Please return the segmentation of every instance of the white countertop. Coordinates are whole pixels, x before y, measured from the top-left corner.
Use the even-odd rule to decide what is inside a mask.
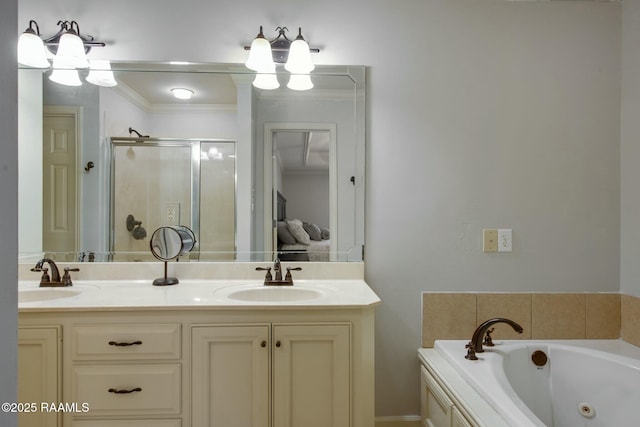
[[[381,303],[380,299],[363,280],[303,280],[295,280],[294,286],[264,287],[261,281],[255,280],[181,280],[179,284],[167,286],[153,286],[150,280],[74,280],[73,286],[64,288],[40,288],[38,281],[19,281],[19,301],[18,308],[20,312],[79,311],[141,309],[222,309],[226,310],[239,309],[340,309],[373,307]],[[253,297],[253,301],[236,298],[241,294],[235,292],[258,288],[257,293],[264,296]],[[297,299],[293,293],[308,295]],[[294,295],[290,300],[289,295]]]

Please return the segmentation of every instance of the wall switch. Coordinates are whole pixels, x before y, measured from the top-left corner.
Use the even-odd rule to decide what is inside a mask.
[[[498,229],[483,229],[483,252],[498,252]]]
[[[180,203],[173,202],[166,204],[166,225],[179,225],[180,221]]]
[[[498,252],[512,252],[512,229],[498,229]]]

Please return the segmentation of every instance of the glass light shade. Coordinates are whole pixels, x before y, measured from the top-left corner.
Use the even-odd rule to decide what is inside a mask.
[[[82,83],[79,77],[78,72],[75,68],[70,67],[64,63],[65,62],[54,57],[53,70],[49,78],[50,80],[63,85],[70,86],[81,86]]]
[[[311,72],[315,67],[312,61],[309,46],[305,40],[301,39],[296,39],[291,43],[288,58],[284,68],[289,72],[302,74]]]
[[[88,75],[86,79],[89,83],[100,86],[109,87],[117,86],[117,82],[114,77],[109,60],[90,60],[90,70]]]
[[[258,88],[267,90],[271,90],[276,89],[280,86],[279,82],[275,73],[275,64],[272,71],[268,73],[258,73],[253,81],[253,85]]]
[[[18,63],[35,68],[49,68],[50,64],[47,58],[44,44],[41,38],[37,35],[31,32],[25,32],[20,35],[18,43]]]
[[[291,74],[289,81],[287,85],[289,89],[301,91],[308,90],[312,89],[314,86],[309,74]]]
[[[191,90],[184,88],[172,88],[171,91],[174,97],[180,99],[187,100],[191,98],[194,94],[195,93]]]
[[[58,50],[55,57],[65,61],[65,64],[69,64],[76,68],[89,68],[89,63],[86,57],[84,45],[82,39],[78,36],[72,33],[65,33],[60,37]]]
[[[275,65],[273,61],[271,46],[269,42],[265,38],[257,37],[252,42],[248,58],[245,64],[246,67],[252,70],[264,73],[270,71]]]

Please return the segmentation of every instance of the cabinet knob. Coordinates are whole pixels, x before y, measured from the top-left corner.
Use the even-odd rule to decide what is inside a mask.
[[[282,345],[281,341],[279,340],[277,341],[276,342],[276,347],[280,348]]]
[[[142,341],[138,340],[139,341],[127,342],[122,342],[110,341],[107,343],[111,346],[117,346],[121,347],[137,345],[142,345]]]
[[[263,341],[261,341],[260,345],[262,348],[266,347],[267,343],[264,339]]]
[[[126,390],[120,390],[112,388],[108,389],[109,394],[110,393],[121,394],[127,394],[135,392],[141,392],[143,388],[137,387],[132,389]]]

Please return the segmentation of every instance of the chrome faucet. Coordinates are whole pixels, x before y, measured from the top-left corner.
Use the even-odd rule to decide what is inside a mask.
[[[60,272],[55,262],[48,258],[44,258],[36,263],[36,265],[30,270],[36,272],[42,272],[40,283],[40,287],[63,287],[72,286],[72,281],[69,272],[72,271],[79,271],[79,268],[64,268],[64,275],[60,278]],[[49,264],[51,271],[51,275],[48,274],[48,268],[44,267],[44,264]]]
[[[523,329],[519,324],[509,319],[503,318],[492,318],[479,325],[474,332],[470,342],[465,346],[468,350],[467,354],[464,358],[471,360],[477,360],[476,353],[484,352],[483,345],[483,340],[485,335],[494,324],[499,323],[504,323],[508,324],[518,333],[522,333]]]
[[[266,271],[264,283],[265,286],[293,286],[293,279],[290,271],[299,271],[303,269],[300,267],[294,267],[296,268],[287,267],[287,271],[285,276],[283,279],[282,273],[282,269],[280,260],[276,257],[274,261],[273,267],[274,275],[271,274],[272,267],[256,267],[256,271]]]

